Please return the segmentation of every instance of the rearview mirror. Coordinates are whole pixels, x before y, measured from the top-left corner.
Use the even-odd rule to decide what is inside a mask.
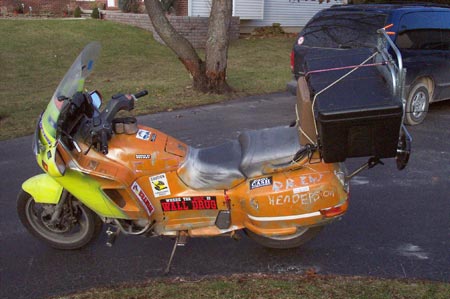
[[[97,108],[98,110],[101,107],[102,103],[102,97],[100,93],[96,90],[93,91],[89,93],[89,94],[91,98],[93,106]]]

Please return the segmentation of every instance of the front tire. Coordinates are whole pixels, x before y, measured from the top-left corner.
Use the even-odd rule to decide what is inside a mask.
[[[281,236],[274,236],[268,237],[256,234],[248,229],[245,229],[246,234],[252,239],[261,245],[268,248],[279,249],[286,249],[295,248],[300,246],[313,239],[323,228],[323,226],[315,226],[317,227],[302,228],[298,228],[297,232],[291,235]]]
[[[17,207],[17,212],[22,223],[32,235],[54,248],[66,250],[71,250],[78,249],[86,245],[97,237],[101,230],[102,226],[102,222],[98,216],[80,202],[74,199],[66,202],[63,207],[61,214],[57,221],[50,220],[55,212],[56,205],[36,203],[32,196],[24,191],[21,191],[18,196]]]
[[[412,87],[409,93],[406,103],[406,108],[405,123],[409,125],[417,125],[423,122],[426,116],[428,110],[430,98],[430,92],[427,85],[423,82],[419,82]]]

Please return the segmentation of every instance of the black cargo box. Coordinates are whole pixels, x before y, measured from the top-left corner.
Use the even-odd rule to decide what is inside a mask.
[[[380,65],[371,67],[363,67],[358,69],[332,87],[317,96],[314,105],[321,154],[326,163],[341,162],[348,158],[355,157],[374,156],[380,158],[394,157],[396,154],[400,128],[402,119],[402,103],[400,97],[394,96],[390,77],[382,76],[388,66]],[[311,94],[311,102],[315,95],[352,69],[347,69],[318,72],[313,71],[354,65],[358,65],[369,57],[374,51],[370,49],[338,50],[330,49],[306,56],[305,64],[306,78]],[[373,59],[367,63],[374,63]]]

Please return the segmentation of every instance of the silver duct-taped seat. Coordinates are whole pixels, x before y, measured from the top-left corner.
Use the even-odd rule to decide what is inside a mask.
[[[244,132],[239,136],[238,141],[232,141],[216,146],[198,149],[190,147],[185,161],[178,171],[179,178],[189,187],[199,190],[214,189],[218,190],[223,189],[229,189],[239,184],[249,177],[254,177],[270,173],[273,168],[282,166],[291,162],[295,155],[300,149],[297,127],[289,127],[284,126]]]
[[[293,127],[281,126],[277,127],[243,132],[239,137],[239,143],[241,144],[242,158],[240,165],[240,169],[246,177],[251,177],[260,176],[272,172],[274,168],[279,168],[291,163],[295,155],[301,148],[299,141],[298,130],[296,126]]]
[[[188,186],[194,189],[228,189],[235,186],[245,180],[245,176],[240,172],[239,167],[241,159],[241,149],[238,141],[232,141],[216,146],[198,149],[190,147],[188,153],[186,160],[178,170],[178,174],[181,180]]]

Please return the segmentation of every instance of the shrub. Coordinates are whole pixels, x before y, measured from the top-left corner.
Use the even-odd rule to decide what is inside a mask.
[[[74,17],[76,18],[80,18],[81,16],[81,12],[82,14],[81,8],[78,6],[77,6],[74,11]]]
[[[174,4],[175,0],[160,0],[161,4],[162,7],[165,12],[169,13],[169,14],[174,12],[175,11]]]
[[[134,13],[138,13],[139,11],[139,1],[137,0],[119,0],[119,4],[118,2],[119,7],[123,12],[130,13],[130,12]]]
[[[23,14],[24,13],[24,9],[22,5],[21,4],[17,4],[14,9],[14,13],[15,12],[19,14]]]
[[[100,17],[100,12],[98,7],[96,7],[92,10],[91,17],[94,19],[99,19]]]
[[[280,23],[273,23],[272,26],[268,26],[255,28],[253,32],[252,31],[252,35],[261,36],[275,36],[284,35],[285,33]]]

